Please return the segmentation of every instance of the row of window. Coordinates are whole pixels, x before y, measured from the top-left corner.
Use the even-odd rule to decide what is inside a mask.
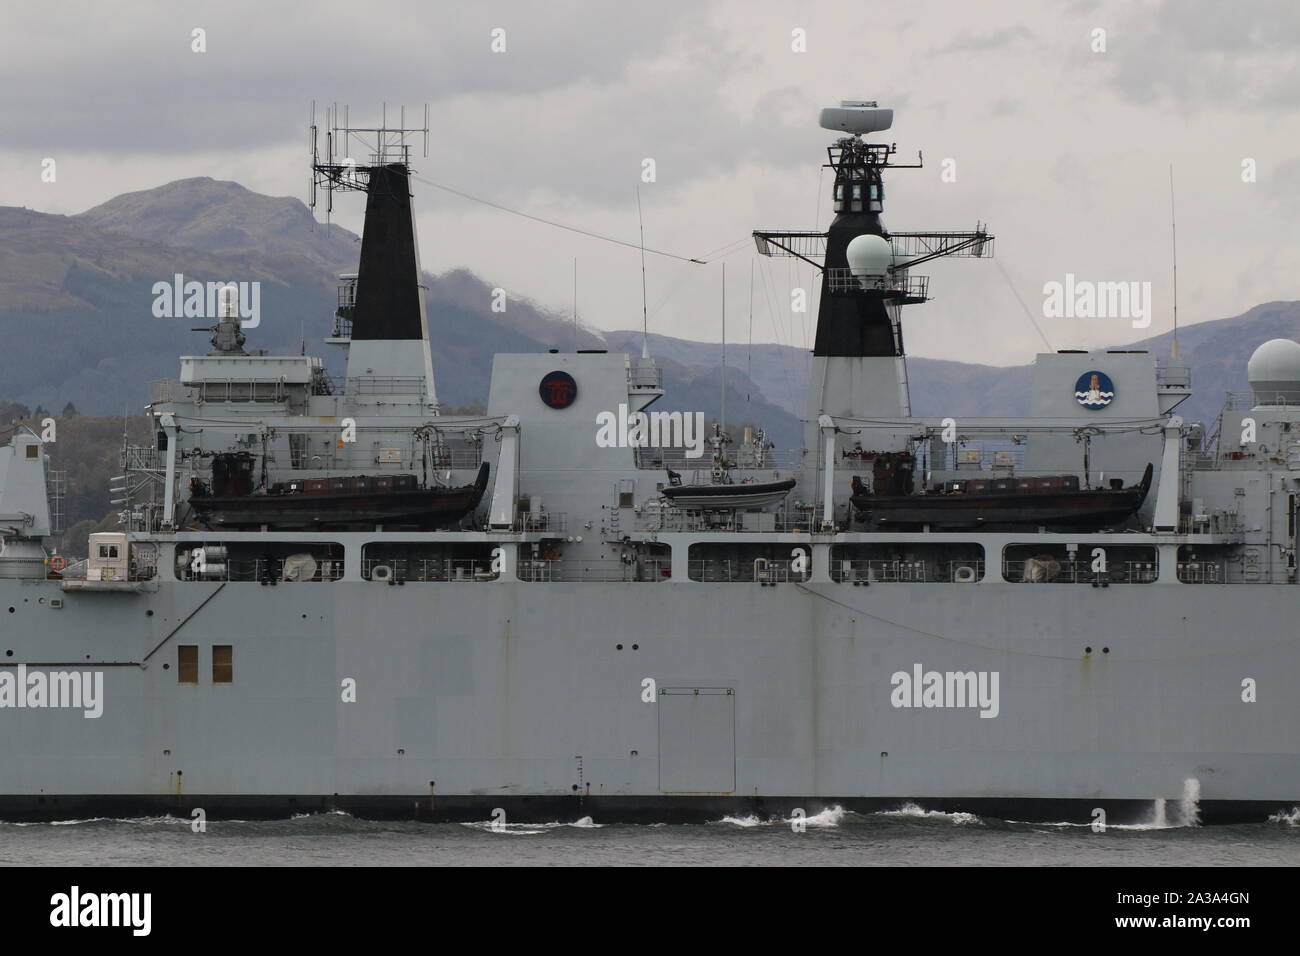
[[[199,645],[178,645],[177,672],[178,684],[200,684],[200,662]],[[233,682],[233,645],[213,645],[211,649],[211,684],[228,684]]]
[[[574,549],[559,539],[514,547],[490,542],[388,542],[363,545],[361,578],[387,584],[496,580],[511,561],[520,581],[557,581],[658,582],[672,578],[671,547],[657,542],[606,544],[596,552]],[[1147,584],[1159,578],[1158,550],[1152,545],[1074,543],[1018,543],[1007,545],[986,569],[1010,582],[1104,584]],[[176,574],[180,580],[279,583],[342,580],[344,547],[338,543],[222,543],[177,550]],[[870,583],[879,581],[972,582],[985,579],[986,548],[978,542],[901,541],[833,545],[830,554],[830,577],[837,582]],[[755,541],[739,534],[732,541],[691,543],[686,570],[691,581],[772,582],[809,579],[813,566],[809,545]],[[1179,545],[1176,576],[1183,582],[1214,583],[1227,580],[1230,563],[1242,559],[1230,545]]]

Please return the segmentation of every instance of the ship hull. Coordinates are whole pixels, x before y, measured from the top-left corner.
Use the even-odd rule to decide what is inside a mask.
[[[7,605],[4,666],[103,671],[104,709],[97,719],[72,710],[0,708],[0,819],[206,810],[217,815],[276,815],[326,809],[424,819],[485,819],[496,806],[518,820],[584,815],[627,820],[707,818],[738,810],[882,809],[906,803],[1034,820],[1085,820],[1100,807],[1112,822],[1151,817],[1159,801],[1198,800],[1202,820],[1262,819],[1300,803],[1299,698],[1300,654],[1270,623],[1292,617],[1295,599],[1288,587],[1162,584],[1095,588],[986,582],[964,587],[958,603],[947,584],[846,585],[622,584],[479,582],[386,586],[344,580],[282,587],[166,583],[146,594],[67,594],[53,582],[0,582],[0,605]],[[977,707],[898,706],[896,676],[921,670],[998,673],[998,713],[985,719]],[[207,669],[211,644],[233,645],[233,683],[212,685]],[[178,683],[176,643],[199,646],[199,684]],[[1257,682],[1257,700],[1243,701],[1245,680]]]
[[[0,822],[23,823],[172,816],[188,821],[200,809],[207,820],[282,820],[306,814],[345,813],[362,819],[416,821],[431,823],[482,823],[497,818],[510,825],[573,822],[586,817],[602,824],[695,824],[716,822],[727,817],[770,821],[812,817],[827,811],[861,814],[963,814],[1018,823],[1041,823],[1088,826],[1098,821],[1095,810],[1104,807],[1106,826],[1130,827],[1252,824],[1295,816],[1296,801],[1200,800],[1192,816],[1185,816],[1175,801],[1128,800],[949,797],[866,798],[858,796],[595,796],[441,795],[424,792],[396,795],[272,794],[197,794],[191,795],[121,794],[42,796],[0,796]]]

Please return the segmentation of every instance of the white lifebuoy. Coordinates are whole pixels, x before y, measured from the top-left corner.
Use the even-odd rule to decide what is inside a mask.
[[[371,571],[371,580],[379,582],[387,582],[393,578],[393,571],[391,567],[386,565],[375,565]]]
[[[970,566],[960,566],[955,569],[953,581],[957,583],[972,583],[976,581],[977,577],[975,569]]]

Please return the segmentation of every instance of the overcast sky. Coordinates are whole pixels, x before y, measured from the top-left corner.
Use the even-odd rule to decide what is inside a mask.
[[[895,171],[887,181],[885,223],[896,230],[971,228],[980,219],[997,238],[995,261],[957,260],[929,265],[934,302],[905,311],[910,354],[997,364],[1025,362],[1044,345],[1021,300],[1054,348],[1122,343],[1167,330],[1172,322],[1169,165],[1174,164],[1177,207],[1180,323],[1232,316],[1264,301],[1297,298],[1297,223],[1300,219],[1300,5],[1282,0],[1127,2],[929,2],[714,0],[487,2],[368,0],[289,5],[239,0],[119,0],[9,6],[0,40],[0,203],[71,214],[123,193],[195,175],[234,180],[258,192],[307,198],[307,115],[311,101],[349,103],[354,124],[371,126],[382,102],[432,111],[430,151],[413,164],[425,178],[530,213],[635,241],[642,159],[654,158],[658,181],[641,185],[646,245],[692,257],[730,246],[756,228],[824,228],[830,219],[824,149],[835,137],[817,126],[818,110],[846,98],[870,98],[897,110],[889,138],[905,162],[924,152],[925,169]],[[578,258],[580,318],[597,329],[637,328],[641,321],[641,275],[637,252],[532,223],[416,183],[422,262],[433,273],[464,266],[509,292],[566,315],[572,310],[574,257]],[[721,265],[727,263],[728,342],[749,338],[751,243],[704,267],[651,255],[647,280],[651,331],[714,341],[721,339]],[[1133,329],[1130,320],[1043,318],[1043,285],[1071,273],[1082,279],[1151,281],[1155,313],[1149,329]],[[759,258],[753,339],[811,345],[815,313],[791,314],[790,286],[816,288],[811,268]],[[335,220],[359,230],[362,200],[343,196]],[[40,182],[44,157],[57,159],[57,183]],[[191,52],[194,28],[206,30],[206,53]],[[1241,181],[1245,158],[1256,163],[1257,182]],[[505,30],[505,53],[490,49],[496,28]],[[955,160],[956,182],[940,179],[948,158]],[[806,53],[791,49],[795,30],[806,34]],[[1092,49],[1105,29],[1105,52]]]

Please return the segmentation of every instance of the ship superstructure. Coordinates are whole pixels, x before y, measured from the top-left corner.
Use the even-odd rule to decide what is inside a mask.
[[[123,530],[94,536],[86,563],[61,569],[49,555],[41,440],[23,431],[0,451],[0,722],[0,819],[102,813],[283,814],[325,808],[424,818],[484,819],[499,806],[513,819],[592,815],[602,819],[709,818],[724,810],[920,805],[1052,820],[1138,817],[1156,801],[1197,798],[1204,819],[1254,819],[1300,801],[1298,660],[1289,626],[1295,602],[1296,496],[1300,491],[1300,344],[1277,339],[1251,360],[1252,397],[1233,397],[1209,432],[1173,414],[1189,393],[1188,371],[1133,350],[1039,355],[1027,419],[918,418],[910,413],[902,309],[928,299],[928,281],[912,271],[932,259],[991,256],[993,239],[981,225],[969,232],[889,232],[881,218],[893,147],[870,139],[892,125],[892,110],[853,100],[823,113],[822,124],[842,134],[830,148],[835,219],[826,232],[755,232],[760,252],[797,255],[821,269],[822,287],[803,449],[774,450],[754,431],[730,451],[719,430],[710,458],[693,453],[687,414],[654,410],[665,389],[653,359],[597,351],[496,355],[485,415],[440,414],[411,212],[410,159],[400,134],[381,125],[366,163],[315,158],[316,181],[365,191],[367,215],[358,271],[345,277],[331,343],[348,351],[343,382],[313,356],[267,356],[252,349],[231,308],[218,319],[210,354],[182,357],[180,380],[154,386],[152,445],[124,449]],[[18,674],[102,673],[103,713],[16,704]],[[1035,517],[1038,493],[1088,502],[1140,486],[1141,500],[1082,523]],[[932,504],[967,493],[970,514],[954,526],[917,509],[896,525],[873,518],[872,501]],[[219,498],[242,518],[222,523],[203,500]],[[979,498],[1002,496],[985,522]]]

